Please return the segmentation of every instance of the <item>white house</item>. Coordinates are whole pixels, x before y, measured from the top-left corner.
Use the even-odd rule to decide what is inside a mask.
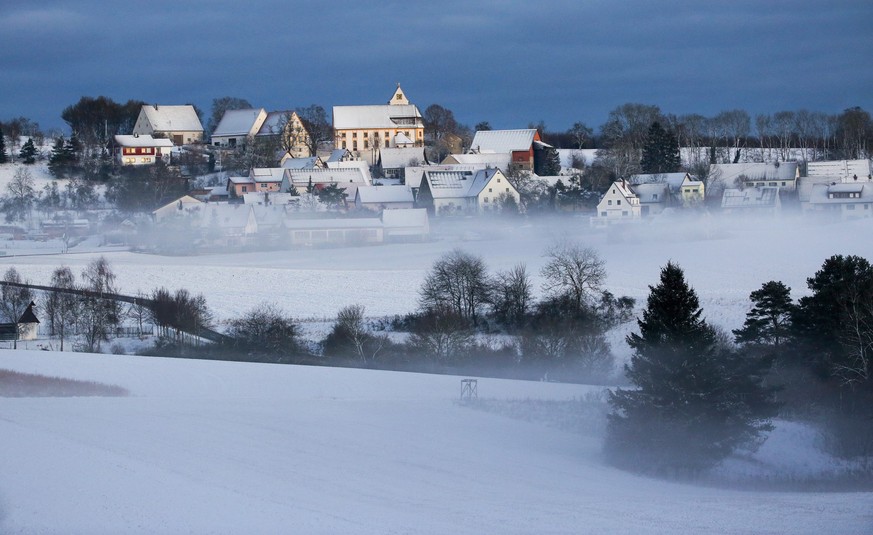
[[[153,211],[152,215],[155,222],[159,223],[168,217],[185,216],[198,212],[204,206],[203,202],[188,195],[184,196],[161,207]]]
[[[808,162],[806,176],[811,177],[826,177],[836,182],[854,182],[869,181],[873,180],[873,169],[871,169],[871,161],[867,159],[859,160],[848,160]]]
[[[603,196],[597,207],[597,215],[591,219],[592,224],[600,225],[614,223],[620,223],[638,220],[641,218],[641,209],[640,200],[627,181],[621,180],[613,183]]]
[[[256,138],[260,139],[285,137],[278,145],[283,148],[283,152],[294,158],[306,158],[314,156],[311,147],[311,140],[310,135],[301,119],[295,111],[275,111],[269,112],[256,134]]]
[[[748,186],[757,187],[778,187],[788,191],[794,191],[796,187],[796,181],[799,174],[797,162],[775,162],[771,163],[754,163],[714,164],[710,165],[708,177],[709,184],[720,182],[726,188],[735,188]]]
[[[837,219],[852,219],[873,217],[873,183],[867,182],[853,183],[819,184],[813,185],[809,202],[801,204],[805,210],[822,213]]]
[[[428,163],[423,147],[404,148],[396,147],[394,148],[382,148],[379,152],[379,164],[385,177],[392,178],[398,178],[403,176],[403,170],[407,167],[414,166],[427,165]]]
[[[416,199],[416,205],[425,208],[434,215],[471,214],[489,212],[499,212],[503,207],[503,203],[510,197],[516,206],[520,206],[520,195],[500,169],[486,169],[473,172],[467,171],[444,171],[425,168]]]
[[[388,103],[383,105],[333,106],[333,124],[335,135],[335,148],[346,149],[373,164],[376,160],[378,149],[405,146],[424,146],[424,125],[422,115],[417,107],[410,103],[399,84]]]
[[[211,139],[212,145],[222,147],[233,147],[245,145],[248,139],[258,133],[267,117],[267,112],[262,108],[256,109],[243,109],[227,110],[212,134]]]
[[[155,138],[150,135],[143,135],[118,135],[114,136],[116,148],[115,155],[119,164],[128,166],[151,165],[160,160],[169,164],[173,144],[169,139]]]
[[[155,137],[163,137],[170,140],[177,146],[202,142],[203,138],[203,128],[199,118],[193,106],[189,105],[175,106],[156,105],[143,105],[132,132],[135,135],[151,135]]]

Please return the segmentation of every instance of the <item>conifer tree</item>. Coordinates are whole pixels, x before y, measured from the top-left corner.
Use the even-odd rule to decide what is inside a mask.
[[[769,419],[776,409],[772,389],[761,386],[766,364],[762,359],[747,359],[718,346],[714,329],[703,319],[696,292],[686,283],[682,269],[670,262],[661,271],[659,285],[650,288],[647,306],[638,322],[640,332],[629,335],[627,341],[635,353],[624,371],[637,390],[618,390],[610,395],[611,406],[605,452],[613,463],[640,471],[671,474],[695,474],[712,466],[741,445],[754,444],[760,433],[771,428]]]
[[[5,141],[2,129],[0,129],[0,164],[7,163],[8,159],[6,152]]]
[[[55,143],[49,158],[48,167],[51,174],[57,178],[65,178],[67,171],[67,161],[64,151],[65,141],[63,137],[60,137],[55,140]]]
[[[645,142],[642,148],[642,158],[640,163],[643,173],[657,174],[675,172],[679,170],[681,163],[680,153],[677,140],[673,134],[663,129],[658,121],[652,123],[648,131]]]
[[[749,295],[753,306],[747,314],[743,327],[733,331],[737,343],[751,345],[771,346],[777,349],[784,344],[790,330],[791,313],[794,307],[790,295],[790,288],[780,281],[768,281],[758,290],[754,291]]]
[[[32,138],[29,138],[27,142],[23,145],[18,155],[22,158],[24,164],[30,165],[35,163],[36,160],[37,150],[33,142]]]

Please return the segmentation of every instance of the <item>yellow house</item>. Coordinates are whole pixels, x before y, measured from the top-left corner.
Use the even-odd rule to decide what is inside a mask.
[[[349,150],[356,156],[367,161],[371,165],[378,159],[379,148],[419,147],[424,145],[424,125],[422,115],[416,106],[410,103],[399,84],[388,103],[383,105],[347,106],[333,106],[333,123],[335,135],[335,148]]]

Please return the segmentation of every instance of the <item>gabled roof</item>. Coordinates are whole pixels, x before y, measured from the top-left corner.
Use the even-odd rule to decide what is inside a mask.
[[[776,207],[779,199],[779,187],[748,187],[743,189],[728,188],[724,190],[722,201],[722,208],[732,209],[733,208],[771,208]]]
[[[323,166],[318,164],[322,163],[316,155],[312,157],[304,158],[287,158],[282,164],[282,168],[289,169],[310,169]]]
[[[380,160],[382,169],[397,169],[406,167],[412,165],[411,162],[418,162],[413,165],[427,165],[427,161],[423,147],[413,147],[409,148],[384,148],[380,149]]]
[[[505,175],[498,169],[491,168],[477,171],[473,178],[472,183],[468,191],[467,196],[478,196],[496,175],[505,179]],[[505,186],[515,188],[510,184],[508,180],[505,180]]]
[[[163,138],[154,138],[150,135],[143,134],[141,135],[115,135],[114,138],[117,145],[121,147],[165,147],[169,148],[173,147],[173,143],[169,139]]]
[[[750,180],[764,180],[793,181],[797,176],[797,162],[778,162],[774,163],[748,163],[726,164],[710,164],[709,175],[709,180],[719,180],[728,187],[737,184],[737,180],[743,176]]]
[[[253,168],[250,172],[250,177],[253,181],[260,182],[280,182],[284,179],[285,168],[280,167],[278,168]]]
[[[40,323],[38,319],[34,314],[33,309],[36,305],[32,300],[19,319],[17,323],[21,324],[36,323],[36,324]]]
[[[153,130],[157,132],[187,131],[198,132],[202,132],[203,128],[199,118],[193,106],[189,105],[143,105],[141,111],[146,117]]]
[[[665,203],[669,192],[669,186],[665,183],[645,183],[631,186],[642,204],[653,203]]]
[[[333,128],[339,130],[350,129],[388,129],[409,127],[413,128],[422,126],[421,120],[422,116],[416,105],[386,105],[342,106],[333,106]],[[412,119],[413,124],[404,124],[403,119]]]
[[[334,149],[328,158],[325,163],[330,163],[340,161],[344,161],[351,160],[352,156],[349,150],[345,149]]]
[[[255,130],[260,128],[262,123],[266,116],[266,111],[262,108],[256,109],[245,109],[227,110],[220,121],[212,134],[213,137],[230,136],[244,136],[253,134]]]
[[[357,188],[357,199],[362,203],[412,203],[414,199],[411,188],[407,186],[361,186]]]
[[[292,110],[286,110],[284,111],[276,111],[268,112],[264,121],[256,135],[261,136],[279,135],[284,126],[288,123],[295,125],[295,128],[301,128],[306,129],[296,112]]]
[[[294,186],[307,185],[311,177],[313,184],[320,183],[337,183],[340,187],[352,183],[363,185],[367,185],[365,178],[360,169],[356,168],[316,168],[312,169],[284,169],[285,176]]]
[[[498,173],[502,174],[499,169],[483,169],[475,172],[447,170],[433,170],[425,169],[423,179],[427,180],[431,196],[435,199],[457,198],[478,196],[494,176]],[[506,184],[511,186],[507,180]]]
[[[509,153],[515,151],[526,151],[531,149],[537,131],[534,129],[521,129],[517,130],[501,130],[477,131],[471,145],[471,151],[481,153],[489,152],[494,153]]]
[[[447,165],[455,164],[464,165],[472,165],[498,167],[504,170],[508,169],[512,157],[510,152],[505,152],[501,153],[464,154],[450,154],[443,160],[442,164]]]
[[[873,203],[873,184],[869,183],[861,183],[859,184],[849,183],[831,185],[821,184],[817,184],[813,185],[809,200],[810,204],[843,204],[866,203]],[[855,197],[840,197],[830,198],[830,193],[856,193]]]
[[[865,159],[861,160],[845,160],[833,161],[807,162],[807,176],[812,177],[839,177],[845,180],[853,180],[857,176],[858,180],[868,179],[873,172],[870,160]]]

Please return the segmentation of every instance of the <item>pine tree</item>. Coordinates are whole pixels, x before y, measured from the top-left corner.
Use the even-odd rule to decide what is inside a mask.
[[[0,164],[7,163],[8,159],[6,152],[5,141],[2,129],[0,129]]]
[[[561,170],[560,156],[555,148],[546,146],[542,150],[539,154],[540,157],[535,159],[535,173],[540,176],[557,176]]]
[[[655,174],[677,172],[682,164],[677,140],[673,134],[663,129],[660,123],[655,121],[649,129],[642,150],[642,158],[640,163],[643,173]]]
[[[794,307],[790,295],[790,288],[777,281],[768,281],[758,290],[754,291],[749,295],[753,306],[747,314],[743,327],[733,331],[737,343],[749,345],[770,346],[777,349],[784,344],[790,330],[791,313]]]
[[[37,150],[33,142],[32,138],[29,138],[27,142],[23,145],[18,155],[22,158],[24,164],[30,165],[35,163],[36,160]]]
[[[63,137],[56,138],[56,140],[49,159],[48,166],[50,173],[57,178],[63,178],[66,176],[68,167],[66,156],[64,151],[65,141]]]
[[[624,371],[637,390],[618,390],[609,396],[613,411],[609,416],[606,453],[613,463],[641,471],[672,474],[695,474],[712,466],[741,445],[754,443],[762,431],[770,429],[769,419],[776,409],[772,390],[761,385],[767,363],[760,359],[748,359],[718,346],[714,329],[704,321],[696,292],[686,283],[682,269],[670,262],[661,271],[659,285],[650,288],[647,306],[638,322],[640,333],[628,335],[627,341],[635,353]]]

